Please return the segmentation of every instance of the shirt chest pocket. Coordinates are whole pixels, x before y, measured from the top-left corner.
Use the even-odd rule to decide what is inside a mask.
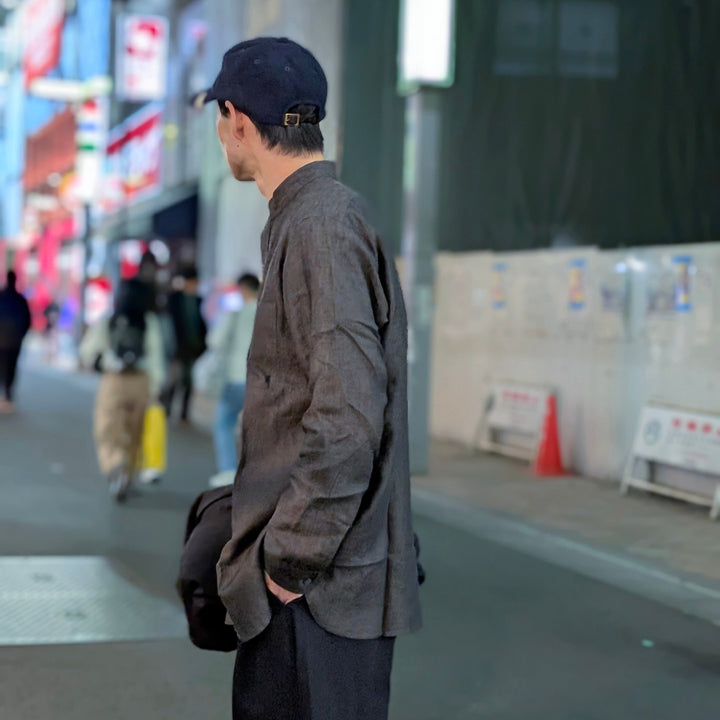
[[[257,308],[251,344],[248,356],[248,371],[257,370],[265,375],[269,376],[277,362],[277,308],[275,302],[262,301]]]

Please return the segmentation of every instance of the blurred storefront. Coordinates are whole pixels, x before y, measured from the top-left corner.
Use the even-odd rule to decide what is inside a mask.
[[[198,118],[186,102],[194,86],[202,86],[204,81],[203,66],[207,24],[204,18],[204,1],[190,2],[129,2],[117,5],[114,10],[115,33],[113,59],[115,86],[111,115],[112,128],[108,138],[105,179],[96,231],[118,247],[116,273],[127,274],[127,258],[138,246],[157,253],[164,280],[181,267],[197,263],[198,253],[198,187],[203,147],[189,140],[197,135]]]
[[[78,307],[82,264],[82,249],[78,243],[79,230],[78,205],[73,199],[71,189],[74,180],[76,124],[73,110],[66,108],[57,114],[40,130],[29,137],[26,146],[26,161],[23,181],[25,201],[24,205],[25,231],[19,246],[15,269],[25,283],[35,325],[41,325],[43,310],[53,301],[61,306]]]

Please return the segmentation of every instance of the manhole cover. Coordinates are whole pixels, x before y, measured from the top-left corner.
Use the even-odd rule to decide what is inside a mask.
[[[186,637],[187,632],[184,615],[179,607],[150,595],[124,579],[104,557],[0,557],[0,645],[39,645],[141,640]]]

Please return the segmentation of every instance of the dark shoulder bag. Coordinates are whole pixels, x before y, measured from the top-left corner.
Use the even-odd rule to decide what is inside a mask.
[[[177,587],[184,604],[191,643],[202,649],[228,652],[237,649],[237,638],[233,627],[225,623],[226,610],[218,596],[216,574],[216,565],[223,547],[231,539],[231,524],[232,486],[227,486],[205,491],[197,497],[189,511]]]

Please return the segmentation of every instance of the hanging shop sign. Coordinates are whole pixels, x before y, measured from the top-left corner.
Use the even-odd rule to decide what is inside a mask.
[[[110,133],[107,148],[107,165],[102,204],[102,209],[106,212],[113,212],[134,203],[158,192],[162,187],[161,176],[163,132],[163,121],[162,108],[157,105],[150,105],[131,117]]]
[[[116,63],[116,91],[118,98],[133,102],[141,102],[161,100],[165,98],[167,90],[168,40],[168,21],[165,17],[144,15],[122,15],[118,21],[118,29]]]
[[[29,0],[23,9],[22,25],[24,42],[23,47],[23,65],[25,84],[27,88],[35,78],[41,77],[58,64],[60,56],[62,31],[64,22],[65,0]]]

